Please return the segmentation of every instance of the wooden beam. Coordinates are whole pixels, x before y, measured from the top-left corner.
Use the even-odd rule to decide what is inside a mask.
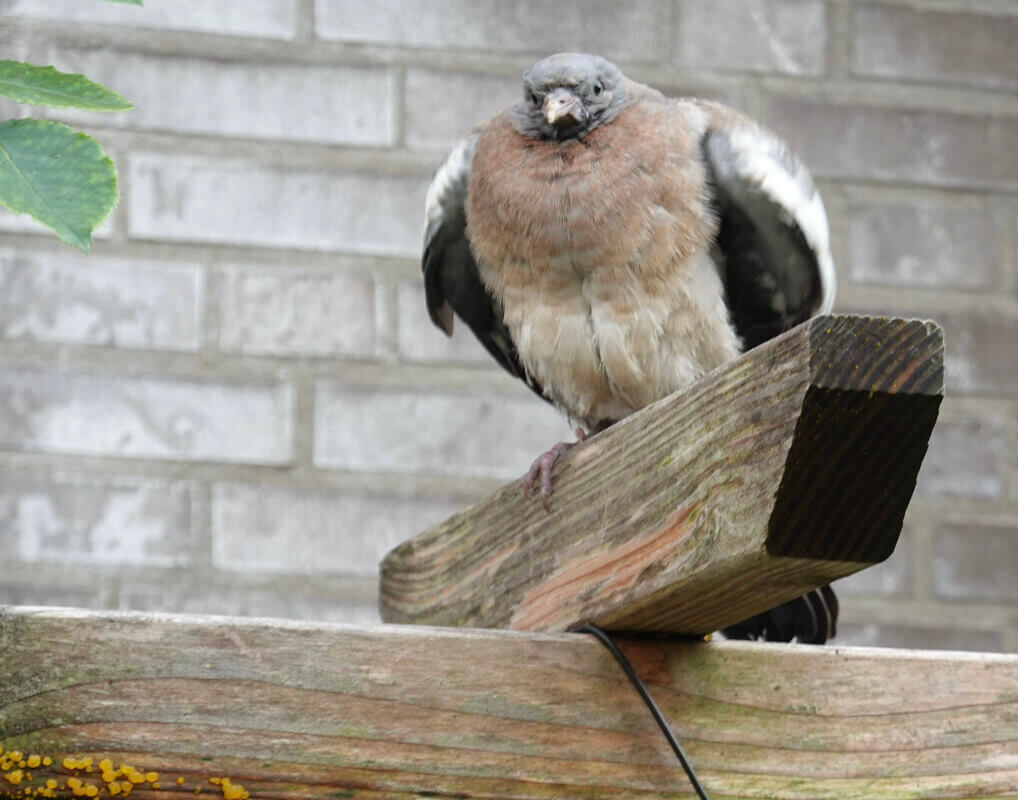
[[[394,622],[563,631],[588,622],[615,629],[706,634],[887,558],[894,549],[943,393],[943,334],[935,323],[911,320],[829,316],[816,318],[711,373],[693,387],[642,410],[571,451],[556,468],[552,514],[523,497],[520,481],[390,552],[381,565],[382,619]]]
[[[16,765],[0,773],[0,793],[19,798],[55,780],[57,797],[70,797],[68,777],[102,789],[98,797],[110,798],[99,763],[130,764],[139,776],[155,771],[158,792],[144,779],[132,791],[147,797],[225,794],[210,778],[229,778],[231,794],[256,798],[659,798],[691,795],[688,782],[641,701],[608,652],[589,636],[381,626],[361,627],[215,618],[102,614],[61,610],[0,609],[0,746],[27,761],[18,783],[9,782]],[[646,637],[619,641],[672,725],[712,798],[886,798],[1018,796],[1018,657],[727,642],[693,643]],[[90,757],[92,771],[62,767],[67,756],[74,767]],[[39,766],[27,768],[29,754],[39,756]]]

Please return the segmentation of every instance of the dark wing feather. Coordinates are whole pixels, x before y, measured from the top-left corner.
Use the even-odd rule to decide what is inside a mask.
[[[837,599],[830,586],[824,586],[723,630],[727,638],[788,642],[794,639],[807,644],[822,644],[836,635],[836,626],[839,608]]]
[[[752,123],[732,115],[723,124],[708,129],[701,145],[710,175],[720,227],[712,253],[721,273],[733,323],[747,350],[820,313],[829,311],[833,303],[834,279],[825,211],[810,175],[779,138]]]
[[[715,209],[719,217],[719,230],[712,254],[722,276],[732,321],[747,350],[820,313],[828,312],[833,305],[834,277],[825,210],[810,175],[777,136],[732,113],[720,113],[717,107],[705,105],[710,123],[702,141],[702,150],[711,180]],[[822,644],[835,634],[839,605],[832,589],[827,585],[723,630],[727,637]]]
[[[437,171],[428,190],[426,204],[426,224],[422,262],[427,308],[432,321],[449,335],[453,334],[454,314],[463,320],[486,349],[504,369],[527,384],[535,393],[547,400],[540,386],[524,369],[509,331],[503,321],[500,308],[481,280],[466,235],[466,203],[470,165],[478,134],[474,133],[457,144]]]

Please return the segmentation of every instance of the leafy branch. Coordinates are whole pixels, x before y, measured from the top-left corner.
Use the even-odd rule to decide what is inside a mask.
[[[98,142],[62,123],[29,118],[0,122],[0,204],[15,214],[27,214],[53,230],[62,241],[88,252],[93,231],[106,219],[119,200],[116,168]],[[8,60],[0,61],[0,93],[19,103],[96,111],[117,112],[132,109],[132,104],[115,92],[81,75],[60,72],[51,66],[40,66]],[[143,0],[106,0],[140,7]]]

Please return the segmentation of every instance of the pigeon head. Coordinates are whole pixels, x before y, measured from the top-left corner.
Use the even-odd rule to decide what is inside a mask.
[[[523,99],[511,109],[511,119],[519,132],[530,137],[558,141],[574,138],[581,138],[595,128],[612,120],[623,108],[627,99],[626,81],[619,69],[613,64],[599,56],[577,53],[559,53],[540,60],[523,75]]]

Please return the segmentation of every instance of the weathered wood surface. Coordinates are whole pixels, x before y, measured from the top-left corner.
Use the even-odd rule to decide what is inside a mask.
[[[52,778],[64,788],[70,772],[60,767],[65,756],[130,763],[140,772],[157,771],[160,790],[139,783],[134,794],[193,796],[194,787],[221,794],[207,779],[225,777],[255,798],[408,798],[412,797],[567,798],[689,797],[689,785],[645,707],[608,652],[589,636],[386,626],[354,627],[215,618],[96,614],[55,610],[0,608],[0,746],[53,759],[15,787],[0,777],[1,788],[19,794]],[[712,798],[922,798],[1018,797],[1018,657],[724,642],[697,643],[646,637],[620,640],[623,648],[673,726]],[[101,775],[78,770],[78,779],[99,786]]]
[[[712,373],[683,394],[674,395],[626,419],[571,451],[554,470],[553,513],[523,498],[520,481],[395,549],[382,561],[381,613],[390,622],[563,631],[588,622],[610,629],[706,634],[886,558],[894,549],[943,393],[943,334],[934,322],[831,316],[814,319]]]

